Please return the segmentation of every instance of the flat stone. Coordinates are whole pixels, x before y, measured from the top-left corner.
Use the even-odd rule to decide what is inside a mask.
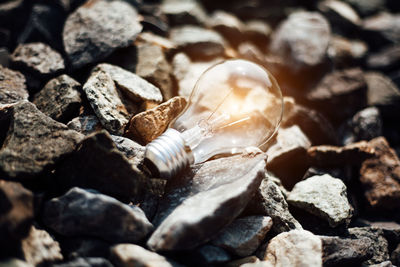
[[[82,139],[82,135],[75,131],[69,129],[63,124],[55,121],[39,111],[31,102],[23,101],[14,105],[9,108],[9,112],[4,119],[9,121],[8,132],[7,137],[0,151],[0,171],[5,177],[9,177],[13,179],[28,179],[39,175],[53,167],[60,159],[74,150],[78,142]]]
[[[226,227],[212,240],[212,244],[223,248],[241,257],[249,256],[258,248],[268,232],[271,228],[272,224],[272,218],[265,216],[248,216],[237,219],[230,224]]]
[[[361,166],[360,173],[360,180],[364,190],[364,194],[369,207],[376,211],[389,210],[397,210],[400,206],[400,161],[394,150],[390,147],[387,141],[383,136],[370,140],[369,144],[375,151],[375,156],[364,161]]]
[[[369,107],[356,113],[353,117],[351,122],[352,126],[353,133],[355,136],[356,140],[366,140],[368,141],[372,139],[377,137],[382,136],[383,129],[383,124],[380,112],[378,108],[374,107]]]
[[[345,68],[353,66],[360,64],[362,60],[366,57],[368,51],[368,47],[366,43],[359,40],[355,40],[347,39],[339,35],[333,35],[331,38],[327,53],[328,57],[334,62],[334,65],[340,68]]]
[[[381,12],[378,14],[364,19],[363,24],[363,29],[365,32],[365,38],[370,42],[371,46],[375,46],[378,44],[386,43],[393,44],[398,44],[400,41],[400,14],[394,14],[385,12]]]
[[[181,27],[173,28],[170,32],[170,39],[176,46],[178,50],[183,52],[189,55],[193,59],[198,59],[202,60],[215,58],[223,55],[225,50],[224,48],[225,42],[222,36],[218,33],[212,30],[202,28],[195,26],[183,26]]]
[[[303,230],[293,230],[291,231],[282,233],[271,239],[268,245],[266,255],[263,260],[269,262],[270,266],[316,266],[322,266],[322,243],[319,237],[315,236],[311,232]]]
[[[396,113],[400,110],[398,106],[400,102],[400,89],[394,84],[390,78],[385,75],[381,73],[375,72],[366,72],[365,75],[365,79],[368,87],[367,92],[367,97],[368,105],[372,106],[376,106],[380,108],[384,114],[382,115],[388,116],[392,112]]]
[[[165,257],[158,254],[154,252],[147,250],[140,246],[132,244],[118,244],[111,249],[111,259],[113,263],[116,267],[144,266],[149,267],[171,267],[175,265],[171,263]]]
[[[96,115],[82,115],[73,119],[69,122],[67,124],[68,128],[76,131],[81,133],[85,135],[87,135],[99,130],[103,129],[101,124]]]
[[[369,69],[381,70],[386,71],[394,70],[400,66],[400,46],[395,44],[395,45],[382,48],[380,51],[373,53],[370,54],[367,59],[366,64],[367,65]]]
[[[75,186],[64,195],[50,200],[44,204],[43,215],[42,219],[45,225],[60,234],[68,236],[87,235],[87,236],[98,237],[111,242],[137,242],[141,240],[153,230],[153,225],[149,222],[141,209],[135,206],[126,205],[111,197],[91,191],[86,191]]]
[[[66,122],[79,114],[79,110],[81,106],[82,102],[80,94],[81,85],[76,81],[70,77],[66,75],[62,75],[49,81],[45,86],[39,93],[35,95],[33,102],[37,107],[41,111],[48,116],[55,120],[62,122]]]
[[[186,102],[185,98],[181,97],[174,97],[166,102],[152,109],[147,110],[132,117],[129,122],[125,135],[131,139],[136,140],[144,144],[146,144],[150,142],[156,138],[164,132],[172,120],[178,116],[183,110],[186,106]]]
[[[51,266],[58,267],[113,267],[113,265],[106,259],[99,257],[89,257],[83,258],[85,257],[79,257],[64,263],[54,264]]]
[[[234,15],[230,13],[223,11],[218,10],[213,13],[211,17],[207,22],[207,26],[214,30],[218,32],[228,40],[231,44],[236,45],[243,39],[243,34],[244,24]]]
[[[11,63],[16,67],[22,70],[30,73],[38,78],[48,78],[49,76],[53,76],[59,73],[65,69],[64,61],[61,55],[57,52],[47,45],[42,43],[30,43],[28,44],[21,44],[16,48],[11,56]]]
[[[345,2],[336,0],[326,0],[318,3],[318,8],[326,17],[329,20],[330,24],[334,30],[338,29],[338,31],[346,33],[358,30],[362,22],[362,21],[357,13],[350,5]]]
[[[270,45],[270,52],[275,55],[280,56],[283,60],[284,65],[293,72],[297,73],[310,68],[316,67],[324,62],[330,38],[330,27],[328,22],[321,14],[314,12],[308,12],[300,11],[291,14],[287,19],[282,22],[272,37],[272,41]]]
[[[88,64],[100,61],[109,55],[118,48],[125,47],[129,45],[135,40],[137,35],[142,29],[137,12],[132,6],[123,1],[115,1],[91,0],[80,7],[68,16],[63,29],[63,41],[66,52],[71,63],[74,68],[79,68]]]
[[[11,70],[0,65],[0,104],[8,104],[15,103],[22,100],[27,100],[29,96],[28,92],[26,88],[26,81],[24,76],[20,72]]]
[[[196,25],[201,25],[207,22],[207,15],[205,11],[201,5],[201,3],[194,0],[163,0],[161,6],[161,10],[163,14],[167,16],[170,24],[173,25],[191,24]]]
[[[84,138],[75,152],[68,156],[57,166],[56,173],[56,177],[60,186],[66,189],[75,186],[79,186],[85,188],[91,188],[120,199],[125,200],[136,198],[140,199],[144,192],[145,184],[145,178],[142,172],[127,159],[124,154],[116,148],[114,142],[108,133],[105,130],[92,134]]]
[[[343,238],[335,236],[320,236],[322,241],[323,255],[323,266],[359,266],[363,262],[367,260],[372,257],[372,253],[371,248],[373,245],[371,239],[363,237],[357,239]]]
[[[244,209],[259,186],[264,176],[265,161],[265,154],[260,153],[240,155],[208,161],[201,165],[194,166],[187,175],[170,180],[165,194],[153,223],[158,226],[156,230],[147,242],[148,247],[154,250],[170,250],[191,249],[208,241],[224,227],[233,221]],[[193,237],[193,232],[197,233]]]
[[[380,11],[384,8],[385,4],[385,0],[367,0],[363,1],[351,0],[346,0],[344,1],[348,3],[362,16],[368,16]]]
[[[340,179],[334,178],[327,174],[320,176],[314,176],[307,179],[296,184],[287,199],[289,204],[306,211],[328,222],[331,227],[335,227],[341,224],[349,224],[352,216],[352,208],[349,203],[347,197],[346,186]]]

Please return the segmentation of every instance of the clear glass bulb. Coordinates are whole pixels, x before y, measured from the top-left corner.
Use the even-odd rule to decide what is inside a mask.
[[[281,91],[274,77],[267,70],[252,62],[238,59],[224,61],[209,68],[201,75],[192,92],[185,110],[171,123],[168,130],[159,137],[147,145],[145,155],[148,162],[157,169],[161,177],[168,178],[175,175],[189,164],[201,163],[216,155],[241,153],[249,147],[262,146],[272,137],[279,127],[283,112],[283,101]]]

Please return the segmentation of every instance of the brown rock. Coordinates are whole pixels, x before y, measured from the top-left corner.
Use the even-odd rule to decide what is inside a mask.
[[[26,89],[26,81],[24,76],[19,72],[11,70],[0,65],[0,104],[8,104],[17,102],[21,100],[27,100],[29,96],[28,92]]]
[[[186,104],[186,100],[182,97],[174,97],[168,101],[154,108],[138,114],[132,117],[127,127],[126,136],[132,139],[140,141],[142,143],[146,144],[150,142],[163,133],[171,121],[185,108]]]

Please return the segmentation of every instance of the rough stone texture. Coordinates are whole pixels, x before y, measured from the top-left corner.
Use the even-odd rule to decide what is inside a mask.
[[[78,142],[82,139],[82,135],[75,131],[68,129],[65,125],[53,120],[42,113],[30,102],[24,101],[16,104],[9,108],[10,111],[6,117],[10,123],[8,128],[9,130],[6,138],[0,151],[0,173],[5,176],[15,179],[28,179],[38,175],[51,168],[64,156],[74,150]]]
[[[79,114],[79,110],[82,102],[80,95],[80,91],[81,85],[76,81],[70,77],[66,75],[62,75],[49,81],[45,86],[39,93],[35,95],[33,102],[37,107],[41,111],[48,116],[58,121],[64,122],[68,121]]]
[[[307,12],[299,11],[291,14],[278,28],[272,37],[272,41],[270,45],[270,52],[283,58],[283,63],[292,71],[296,73],[309,68],[315,67],[324,62],[330,38],[330,26],[326,19],[318,13],[312,12]]]
[[[267,253],[264,260],[268,262],[273,266],[277,267],[292,266],[306,266],[313,267],[322,266],[322,243],[320,238],[305,230],[292,230],[292,231],[279,234],[270,241],[267,248]]]
[[[339,35],[335,35],[331,38],[327,53],[329,58],[333,61],[334,65],[339,68],[343,68],[353,66],[360,63],[365,57],[368,51],[368,47],[367,44],[359,40],[350,40],[343,37]]]
[[[360,180],[364,188],[364,194],[370,207],[371,208],[377,211],[384,210],[397,210],[400,206],[400,162],[394,150],[389,145],[384,137],[379,137],[370,141],[369,144],[375,151],[375,156],[363,162],[360,171]]]
[[[347,198],[346,186],[340,179],[334,178],[327,174],[325,175],[311,177],[296,184],[290,193],[287,200],[289,204],[304,210],[321,218],[329,222],[330,227],[335,227],[343,223],[348,224],[350,221],[352,214],[352,209]]]
[[[26,81],[24,76],[19,72],[11,70],[0,65],[0,104],[9,104],[17,102],[21,100],[27,100],[29,96],[28,92],[26,89]]]
[[[376,72],[366,72],[365,75],[365,79],[368,87],[367,92],[367,97],[368,105],[373,106],[379,107],[382,111],[383,115],[389,117],[393,114],[397,114],[400,110],[399,106],[400,102],[400,89],[394,84],[390,78],[380,73]]]
[[[387,71],[394,70],[400,66],[400,46],[398,45],[394,45],[392,46],[386,47],[379,51],[375,53],[372,53],[368,56],[366,64],[367,64],[368,68],[372,69],[381,70]]]
[[[54,75],[64,70],[64,61],[60,54],[48,46],[42,43],[31,43],[29,44],[21,44],[16,48],[11,56],[11,62],[17,67],[41,78],[46,78],[50,76]]]
[[[23,257],[26,262],[35,266],[49,262],[53,262],[63,260],[63,256],[58,242],[53,239],[46,231],[35,228],[37,227],[32,226],[28,237],[23,240],[21,245]]]
[[[204,24],[207,20],[207,15],[205,11],[199,2],[194,0],[162,0],[161,10],[163,14],[167,16],[170,24],[175,25],[187,24],[200,25]]]
[[[357,140],[366,140],[368,141],[372,139],[377,137],[382,136],[383,129],[383,123],[380,114],[379,110],[375,107],[369,107],[358,112],[353,116],[352,120],[352,124],[353,132]]]
[[[312,91],[307,94],[307,98],[315,108],[324,112],[324,114],[333,120],[342,120],[352,115],[366,105],[367,101],[367,85],[362,71],[358,68],[354,68],[352,69],[348,69],[341,71],[335,71],[326,75]],[[336,108],[339,106],[341,107],[340,109]]]
[[[164,132],[168,126],[170,122],[180,114],[186,106],[186,102],[185,98],[181,97],[174,97],[166,102],[152,109],[145,111],[134,116],[130,120],[124,135],[134,140],[140,141],[141,143],[146,144],[150,142],[156,138]]]
[[[151,267],[170,267],[175,266],[168,261],[165,257],[158,254],[145,249],[139,246],[131,244],[118,244],[111,249],[111,260],[115,266],[120,267],[132,267],[136,266]]]
[[[239,218],[234,221],[226,227],[212,240],[212,244],[223,248],[241,257],[249,256],[256,250],[264,239],[266,235],[271,228],[272,224],[272,220],[270,217],[262,216],[249,216],[247,217]]]
[[[68,16],[64,26],[63,35],[63,41],[66,52],[74,68],[78,68],[90,63],[93,63],[103,59],[110,54],[116,49],[121,47],[125,47],[132,43],[136,38],[137,34],[142,30],[142,26],[138,21],[138,15],[136,11],[132,6],[125,2],[121,1],[90,0]]]
[[[272,226],[272,230],[276,233],[280,233],[296,229],[302,230],[302,227],[298,221],[293,217],[289,211],[289,208],[285,198],[278,185],[272,180],[270,175],[266,175],[266,178],[262,181],[260,186],[252,199],[249,203],[246,209],[250,214],[259,214],[269,216],[271,217],[273,222]]]
[[[127,138],[119,136],[111,136],[112,140],[113,140],[116,147],[119,151],[123,153],[134,166],[139,166],[143,161],[144,157],[145,147]]]
[[[343,238],[334,236],[335,237],[327,236],[320,236],[322,241],[323,255],[323,266],[359,266],[363,262],[367,260],[372,257],[373,252],[371,250],[372,245],[373,247],[372,241],[368,238],[363,237],[358,239]]]
[[[169,250],[190,249],[208,241],[225,226],[233,221],[244,209],[259,186],[264,177],[265,157],[264,153],[255,153],[235,156],[213,160],[193,167],[187,175],[170,180],[158,213],[153,221],[158,227],[146,244],[153,250]],[[193,232],[197,233],[193,237]]]
[[[224,50],[225,42],[220,34],[214,31],[194,26],[183,26],[181,27],[175,28],[170,31],[170,38],[172,42],[176,45],[177,49],[184,52],[194,59],[209,59],[224,55],[225,48]]]
[[[106,259],[99,257],[88,257],[86,258],[80,257],[64,263],[54,264],[51,266],[58,267],[113,267],[113,265]]]
[[[117,150],[111,137],[105,130],[88,136],[78,145],[77,151],[65,158],[59,165],[56,170],[56,175],[59,185],[65,188],[69,188],[73,186],[79,186],[85,188],[92,188],[104,193],[118,198],[124,200],[128,200],[132,198],[139,198],[144,193],[145,181],[145,177],[139,169],[131,164],[124,154]]]
[[[377,264],[387,260],[389,260],[388,243],[386,239],[384,238],[382,230],[370,228],[371,227],[357,227],[348,229],[349,237],[354,238],[367,238],[371,240],[370,250],[372,253],[372,257],[369,259],[363,262],[363,265]]]
[[[15,253],[18,242],[27,235],[28,235],[30,227],[32,223],[34,214],[33,207],[33,194],[18,183],[0,180],[0,194],[1,198],[0,213],[0,235],[2,240],[7,240],[7,242],[1,242],[0,245],[1,250],[0,252],[0,256],[5,256],[9,257]]]
[[[307,168],[306,152],[311,145],[309,140],[300,129],[298,126],[294,125],[286,129],[280,129],[277,134],[275,143],[267,150],[268,160],[267,166],[269,170],[275,174],[281,179],[283,184],[287,189],[291,189],[294,185],[294,184],[300,180]],[[281,168],[291,161],[291,168]]]
[[[101,238],[113,242],[137,242],[141,240],[153,230],[153,226],[147,219],[145,215],[141,209],[135,206],[128,206],[111,197],[75,187],[70,190],[64,195],[58,198],[55,198],[45,203],[42,218],[45,225],[60,234],[68,236],[86,235]]]
[[[68,128],[72,129],[85,135],[87,135],[99,130],[103,129],[101,124],[97,117],[94,115],[83,115],[73,119],[69,122],[67,124]]]

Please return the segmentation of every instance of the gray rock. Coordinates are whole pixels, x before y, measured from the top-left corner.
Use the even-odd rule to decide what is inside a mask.
[[[264,175],[265,162],[263,153],[234,156],[213,160],[192,168],[190,172],[183,177],[177,177],[169,181],[164,199],[161,203],[158,213],[153,221],[158,227],[146,244],[153,250],[169,250],[190,249],[208,241],[225,226],[234,220],[243,210],[259,186]],[[192,236],[195,230],[196,235]]]
[[[341,32],[353,32],[359,28],[362,21],[358,15],[350,5],[345,2],[336,0],[326,0],[318,3],[318,8],[326,17],[329,21],[333,29],[337,28]]]
[[[400,66],[400,46],[398,45],[394,45],[392,46],[385,47],[378,52],[372,53],[367,57],[366,65],[371,69],[387,71],[394,70]]]
[[[395,111],[399,110],[398,106],[400,102],[400,89],[392,82],[390,78],[381,73],[375,72],[366,72],[365,75],[365,79],[368,87],[367,91],[367,95],[368,105],[372,106],[376,106],[382,109],[387,117],[387,113],[391,113]]]
[[[215,246],[206,244],[202,246],[196,250],[196,256],[201,258],[201,264],[209,266],[209,265],[226,263],[227,262],[232,259],[232,256],[222,248]]]
[[[214,31],[194,26],[184,26],[175,28],[170,31],[170,39],[176,46],[178,50],[182,51],[187,54],[194,59],[198,59],[202,60],[215,58],[224,54],[225,41],[220,34]]]
[[[69,129],[63,124],[55,121],[42,113],[30,102],[24,101],[11,106],[7,115],[1,119],[11,122],[8,127],[9,131],[6,139],[0,151],[0,171],[5,177],[9,177],[15,179],[28,179],[36,176],[51,168],[64,156],[72,152],[83,136],[79,133]]]
[[[287,200],[289,204],[304,210],[329,222],[330,227],[335,227],[341,224],[349,224],[352,214],[352,208],[348,202],[345,184],[339,179],[331,177],[331,176],[327,174],[325,175],[311,177],[296,184],[290,193]]]
[[[283,58],[283,62],[289,69],[295,73],[311,68],[316,67],[324,62],[330,38],[330,26],[326,19],[318,13],[312,12],[307,12],[299,11],[291,14],[278,28],[272,37],[272,41],[270,45],[270,52]]]
[[[41,111],[48,116],[55,120],[62,122],[66,122],[79,114],[79,110],[82,102],[80,92],[81,85],[76,81],[70,77],[66,75],[62,75],[49,81],[45,86],[39,93],[35,95],[33,102],[37,107]]]
[[[246,217],[240,218],[234,221],[226,227],[212,240],[212,244],[223,248],[241,257],[249,256],[257,249],[271,228],[272,224],[272,218],[265,216],[250,216]]]
[[[370,107],[360,111],[353,116],[352,120],[352,124],[353,132],[357,140],[366,140],[368,141],[372,139],[377,137],[382,136],[383,127],[383,123],[380,114],[379,110],[375,107]]]
[[[111,259],[113,263],[117,267],[143,266],[144,267],[171,267],[175,265],[168,261],[165,257],[158,254],[145,249],[137,245],[131,244],[118,244],[111,249]]]
[[[56,267],[113,267],[113,265],[106,259],[99,257],[88,257],[86,258],[80,257],[64,263],[54,264],[51,266]]]
[[[145,147],[135,142],[128,138],[117,136],[112,135],[111,137],[114,142],[115,145],[118,150],[123,153],[134,166],[137,166],[142,163],[142,162],[144,158]]]
[[[72,129],[85,135],[87,135],[99,130],[103,129],[101,124],[97,117],[94,115],[82,115],[73,119],[69,122],[67,124],[68,128]]]
[[[373,47],[374,46],[384,43],[394,44],[398,44],[400,41],[400,14],[393,14],[385,12],[382,12],[378,14],[367,18],[363,22],[363,29],[365,32],[365,37]]]
[[[38,78],[48,78],[49,76],[53,76],[65,69],[64,61],[61,55],[57,52],[48,46],[42,43],[30,43],[28,44],[21,44],[16,48],[11,56],[11,63],[18,68],[22,70],[26,71],[30,73]]]
[[[322,266],[322,243],[320,238],[305,230],[293,230],[291,231],[282,233],[271,239],[268,245],[266,255],[263,260],[269,262],[270,266],[275,266],[279,267],[288,266],[313,266],[318,267]]]
[[[141,209],[135,206],[129,206],[120,202],[114,198],[101,194],[88,191],[75,187],[70,190],[64,195],[58,198],[54,198],[44,204],[43,215],[43,221],[45,225],[60,234],[70,236],[84,235],[102,238],[111,242],[137,242],[141,240],[153,230],[153,225],[149,222]]]
[[[26,89],[26,81],[24,76],[20,72],[11,70],[0,65],[0,104],[9,104],[17,102],[21,100],[27,100],[29,96],[28,92]]]
[[[201,25],[207,22],[207,15],[205,11],[199,2],[194,0],[163,0],[161,6],[162,14],[167,15],[170,25],[179,25],[186,24]]]
[[[354,0],[346,0],[344,1],[348,3],[362,16],[368,16],[380,11],[384,8],[385,4],[385,0],[366,0],[362,1]]]
[[[69,15],[65,23],[63,31],[63,41],[66,52],[74,68],[78,68],[90,63],[94,63],[103,59],[112,53],[115,49],[128,46],[135,40],[137,35],[142,29],[137,12],[132,6],[123,1],[115,1],[95,0],[86,3]]]

